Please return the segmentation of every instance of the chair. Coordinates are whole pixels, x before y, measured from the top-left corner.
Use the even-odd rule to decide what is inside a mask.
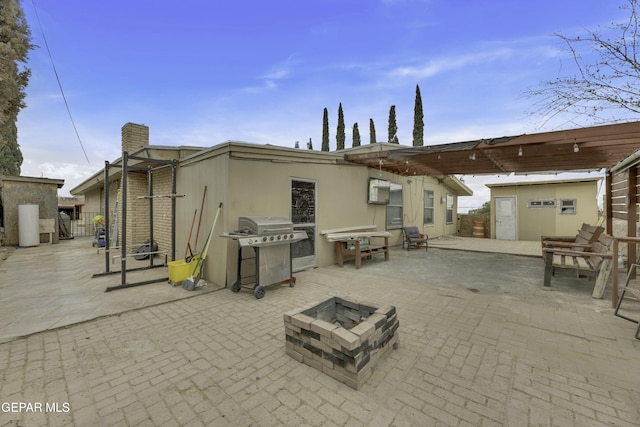
[[[421,234],[417,226],[410,226],[408,227],[403,227],[404,240],[403,241],[403,249],[407,243],[407,250],[409,250],[413,244],[418,249],[423,243],[425,246],[425,250],[428,250],[428,235],[421,235]]]

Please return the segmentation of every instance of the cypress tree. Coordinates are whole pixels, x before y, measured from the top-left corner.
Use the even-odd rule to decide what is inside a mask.
[[[373,144],[377,142],[376,135],[375,127],[374,122],[372,118],[371,117],[369,122],[370,126],[370,144]]]
[[[422,100],[419,87],[420,86],[416,85],[416,92],[414,108],[414,117],[413,140],[413,146],[424,146],[423,137],[424,129]]]
[[[336,138],[337,146],[337,150],[341,150],[345,148],[345,142],[346,138],[345,131],[344,115],[341,103],[340,102],[338,112],[338,121]]]
[[[31,43],[31,33],[19,0],[1,0],[0,5],[0,65],[0,126],[0,174],[13,175],[19,175],[23,158],[17,140],[17,129],[16,124],[19,112],[25,106],[24,99],[26,95],[25,90],[31,73],[29,69],[20,64],[26,63],[29,51],[34,47]]]
[[[353,128],[352,147],[359,147],[361,144],[361,140],[358,125],[357,121],[353,126]]]
[[[19,176],[23,157],[17,141],[17,127],[14,121],[3,125],[0,129],[0,175],[6,175]]]
[[[396,116],[395,105],[391,105],[389,114],[388,135],[388,142],[390,143],[399,144],[399,141],[397,137],[397,131]]]
[[[328,115],[328,111],[326,107],[324,108],[323,119],[323,124],[322,139],[321,150],[324,151],[330,151],[329,144],[329,130]]]

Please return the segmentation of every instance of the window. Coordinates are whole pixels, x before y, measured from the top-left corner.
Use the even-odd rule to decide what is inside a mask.
[[[556,206],[556,201],[554,200],[529,200],[528,203],[528,207],[531,208],[555,208]]]
[[[386,180],[379,179],[373,178],[369,178],[368,203],[373,204],[388,204],[389,198],[390,182]]]
[[[576,214],[576,201],[575,199],[571,199],[569,200],[561,200],[560,203],[560,214]]]
[[[392,229],[398,229],[402,227],[403,209],[403,203],[402,184],[390,183],[389,196],[389,201],[386,208],[386,226],[387,230]]]
[[[452,194],[447,194],[446,197],[446,224],[453,224],[453,218],[454,202],[454,198]]]
[[[434,192],[429,190],[424,190],[424,204],[423,225],[434,225]]]

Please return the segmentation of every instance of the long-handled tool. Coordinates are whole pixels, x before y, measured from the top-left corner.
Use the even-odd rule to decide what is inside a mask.
[[[206,240],[203,250],[198,256],[196,260],[196,264],[190,277],[183,281],[182,287],[187,290],[192,290],[196,288],[203,274],[204,262],[206,258],[209,245],[212,239],[214,230],[223,204],[221,201],[216,213],[213,224],[209,233]],[[196,276],[195,278],[192,276]]]
[[[200,214],[198,222],[198,226],[197,228],[195,242],[194,246],[197,251],[197,246],[200,229],[201,222],[202,218],[202,215],[204,211],[205,200],[207,191],[207,186],[205,185],[203,193],[203,196],[201,204]]]
[[[194,216],[193,217],[189,235],[184,256],[186,263],[190,263],[190,262],[193,257],[193,253],[190,244],[193,228],[195,221],[195,220],[197,213],[197,208],[194,212]]]
[[[200,213],[198,221],[198,226],[196,231],[196,235],[194,247],[197,251],[197,246],[200,229],[201,222],[203,213],[207,190],[207,186],[205,185],[202,199]],[[195,212],[193,219],[189,236],[189,240],[187,245],[187,249],[185,252],[185,261],[187,264],[191,262],[193,258],[193,253],[191,249],[190,243],[192,232],[193,227],[195,220]],[[187,252],[189,252],[189,256],[187,256]],[[197,208],[196,211],[197,213]]]

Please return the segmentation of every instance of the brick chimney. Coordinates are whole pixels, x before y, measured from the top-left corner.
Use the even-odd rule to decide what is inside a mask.
[[[128,226],[126,232],[127,246],[140,244],[148,239],[148,228],[142,224],[149,224],[148,201],[138,199],[137,197],[148,193],[148,181],[146,173],[139,172],[129,173],[127,175],[127,211],[126,213]],[[149,127],[141,124],[137,124],[128,122],[121,129],[122,135],[122,151],[131,154],[144,147],[149,145]],[[122,215],[118,215],[119,227],[122,227]],[[122,194],[122,190],[118,194],[121,202]],[[122,206],[120,203],[119,208],[121,213]],[[131,250],[127,247],[127,251]]]
[[[137,124],[128,122],[122,128],[122,151],[125,152],[131,153],[141,148],[149,145],[149,127],[141,124]]]

